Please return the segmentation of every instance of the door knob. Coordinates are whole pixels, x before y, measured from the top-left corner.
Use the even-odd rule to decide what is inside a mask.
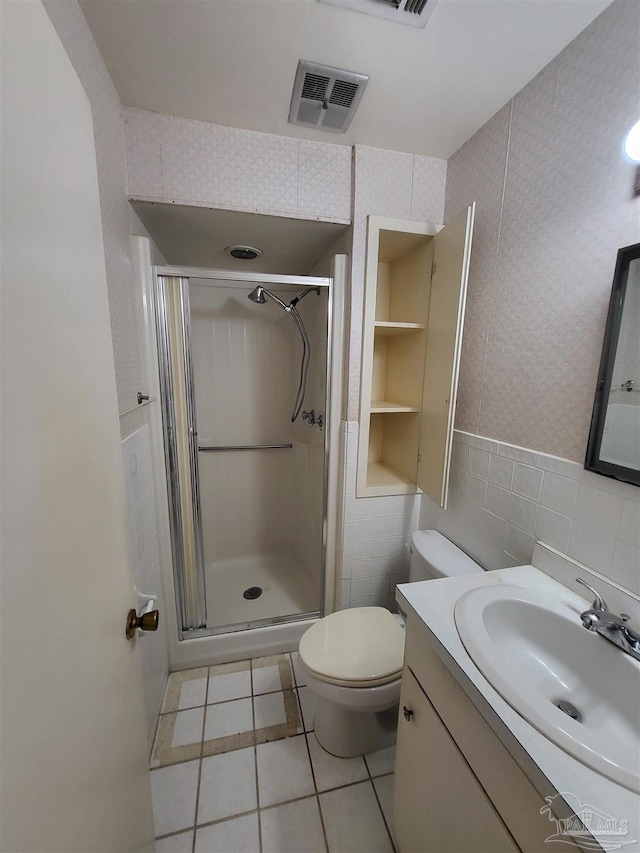
[[[156,631],[159,623],[159,612],[157,609],[145,613],[139,616],[133,607],[127,614],[126,627],[125,631],[127,639],[131,640],[135,635],[137,629],[145,631]]]

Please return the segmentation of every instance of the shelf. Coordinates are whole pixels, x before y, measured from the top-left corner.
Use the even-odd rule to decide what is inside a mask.
[[[393,413],[416,413],[421,410],[417,407],[407,406],[400,404],[387,401],[371,401],[370,414]]]
[[[380,336],[388,337],[415,331],[422,331],[426,328],[424,324],[414,323],[389,322],[385,321],[376,321],[374,324],[375,333]]]
[[[388,466],[378,462],[369,462],[367,470],[367,489],[380,489],[382,494],[384,489],[393,489],[389,494],[411,493],[415,493],[417,489],[415,482],[403,477],[396,471]]]

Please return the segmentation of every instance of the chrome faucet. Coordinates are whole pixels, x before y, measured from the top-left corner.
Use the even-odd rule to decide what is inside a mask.
[[[614,644],[624,652],[630,655],[637,660],[640,660],[640,635],[625,624],[630,618],[626,613],[617,616],[610,612],[607,604],[598,592],[581,578],[574,579],[593,593],[594,601],[591,608],[582,613],[580,617],[583,625],[587,630],[596,632]]]

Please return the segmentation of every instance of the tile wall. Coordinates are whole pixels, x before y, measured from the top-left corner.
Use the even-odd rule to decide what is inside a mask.
[[[130,197],[306,218],[348,222],[351,218],[351,148],[343,145],[313,142],[163,115],[133,108],[125,108],[126,157]]]
[[[640,496],[638,488],[584,470],[579,463],[460,431],[455,431],[448,508],[446,512],[423,495],[419,527],[437,529],[456,542],[489,569],[497,569],[530,562],[535,541],[540,540],[591,568],[635,594],[640,596]]]
[[[410,534],[419,527],[420,507],[420,495],[361,498],[355,498],[358,422],[342,422],[343,477],[342,524],[341,607],[364,606],[383,606],[395,611],[395,585],[408,581]]]
[[[617,248],[639,241],[639,200],[633,193],[636,168],[621,155],[622,139],[637,117],[640,82],[640,7],[635,0],[616,0],[608,8],[448,160],[445,220],[474,199],[477,205],[464,334],[456,424],[457,428],[581,462],[586,444]]]
[[[130,247],[131,236],[125,160],[125,145],[120,100],[77,1],[73,0],[44,0],[44,6],[83,86],[91,106],[94,130],[110,316],[119,411],[123,411],[135,405],[137,392],[144,389],[137,320],[139,308]],[[121,418],[121,434],[124,438],[142,425],[147,419],[144,411],[131,413]]]
[[[132,583],[140,592],[158,596],[157,606],[160,612],[160,624],[157,632],[146,634],[136,639],[142,667],[142,676],[148,735],[150,750],[153,741],[168,675],[168,651],[165,624],[166,609],[162,595],[156,524],[154,495],[148,426],[145,425],[122,441],[123,461],[127,502],[127,523],[129,534],[129,548]]]

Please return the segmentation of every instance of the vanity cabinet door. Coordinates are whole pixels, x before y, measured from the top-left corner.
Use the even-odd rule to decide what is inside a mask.
[[[394,827],[400,853],[509,853],[519,849],[475,776],[409,668],[405,666],[403,673],[398,732],[394,804]]]

